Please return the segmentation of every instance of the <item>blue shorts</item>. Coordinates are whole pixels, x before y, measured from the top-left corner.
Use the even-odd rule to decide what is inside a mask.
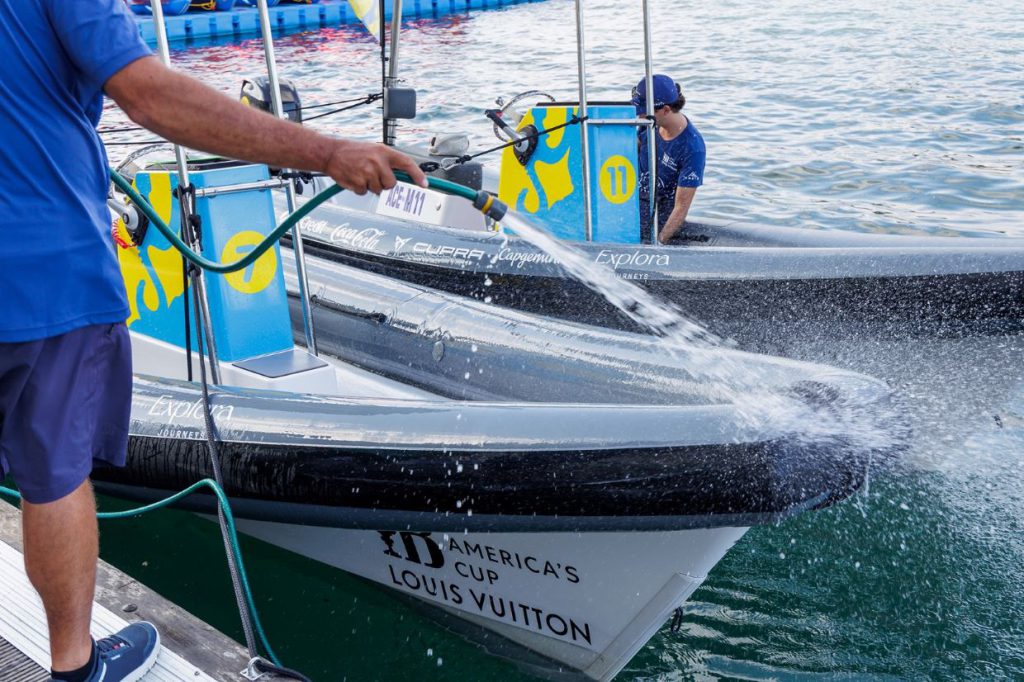
[[[95,460],[123,467],[126,455],[132,393],[131,351],[129,334],[123,323],[86,326],[58,336],[22,343],[0,343],[0,468],[13,476],[25,500],[37,504],[55,501],[74,491],[90,474]]]

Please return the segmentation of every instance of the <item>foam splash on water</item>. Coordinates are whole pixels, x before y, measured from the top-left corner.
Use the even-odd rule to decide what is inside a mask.
[[[677,307],[655,296],[635,283],[619,278],[611,268],[590,259],[586,254],[560,241],[545,230],[530,223],[519,215],[508,213],[503,220],[503,226],[550,256],[570,275],[606,299],[635,323],[658,338],[667,355],[679,361],[684,369],[701,384],[699,388],[707,398],[733,404],[747,425],[755,426],[768,421],[806,437],[816,439],[854,439],[859,446],[869,448],[886,447],[892,444],[893,435],[888,428],[879,428],[874,419],[863,419],[863,412],[847,398],[842,410],[816,410],[809,406],[805,395],[801,397],[780,392],[770,379],[767,365],[749,362],[749,358],[734,350],[735,343],[718,335],[684,315]]]
[[[503,219],[504,227],[543,251],[557,262],[573,277],[604,297],[635,322],[658,336],[678,341],[691,348],[712,349],[734,345],[731,341],[719,337],[701,325],[687,318],[673,305],[655,297],[634,283],[619,278],[612,269],[588,258],[584,253],[560,241],[545,230],[532,224],[519,215],[509,212]]]
[[[752,372],[749,364],[741,364],[721,351],[734,345],[731,341],[722,338],[687,317],[675,306],[658,298],[636,284],[618,277],[612,269],[590,259],[583,253],[515,214],[509,213],[504,219],[504,226],[549,255],[571,276],[602,296],[642,328],[659,337],[666,352],[682,362],[691,375],[711,382],[714,391],[710,396],[753,406],[753,401],[744,398],[741,390],[765,386],[765,381]]]

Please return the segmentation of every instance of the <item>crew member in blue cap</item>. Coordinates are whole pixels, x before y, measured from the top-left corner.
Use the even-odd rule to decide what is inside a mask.
[[[21,490],[25,570],[41,597],[47,619],[53,679],[67,682],[139,680],[154,663],[160,650],[158,633],[150,623],[136,623],[96,642],[89,636],[98,547],[95,501],[88,477],[95,459],[121,465],[125,461],[132,393],[131,348],[125,322],[130,312],[110,233],[110,217],[105,201],[109,182],[105,150],[96,131],[106,93],[136,122],[175,142],[223,156],[328,174],[340,185],[358,193],[379,192],[396,184],[392,168],[404,169],[421,185],[426,180],[414,160],[386,146],[332,138],[245,106],[191,78],[167,68],[151,54],[123,0],[0,0],[0,55],[4,56],[0,85],[0,166],[13,176],[0,185],[0,478],[10,472]]]
[[[679,85],[666,75],[656,73],[652,79],[654,103],[649,111],[646,102],[646,79],[642,79],[632,90],[632,102],[639,116],[652,116],[656,125],[656,201],[658,220],[657,238],[660,243],[667,243],[681,231],[698,187],[703,183],[706,154],[705,141],[695,126],[682,112],[686,100]],[[639,136],[639,190],[642,238],[647,242],[652,236],[652,212],[649,195],[650,189],[648,142],[647,130],[641,129]]]

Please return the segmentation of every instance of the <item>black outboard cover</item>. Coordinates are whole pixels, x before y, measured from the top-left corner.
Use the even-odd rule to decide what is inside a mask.
[[[265,75],[251,79],[247,79],[243,81],[240,94],[240,101],[244,104],[271,113],[273,112],[272,97],[269,80]],[[302,123],[301,101],[297,89],[292,81],[283,79],[280,83],[280,91],[283,110],[288,119],[297,123]]]

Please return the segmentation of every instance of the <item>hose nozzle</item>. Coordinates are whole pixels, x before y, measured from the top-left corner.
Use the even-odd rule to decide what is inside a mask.
[[[480,211],[486,216],[497,222],[501,220],[507,212],[508,208],[506,204],[498,199],[493,195],[483,190],[479,190],[476,195],[473,201],[473,206]]]

